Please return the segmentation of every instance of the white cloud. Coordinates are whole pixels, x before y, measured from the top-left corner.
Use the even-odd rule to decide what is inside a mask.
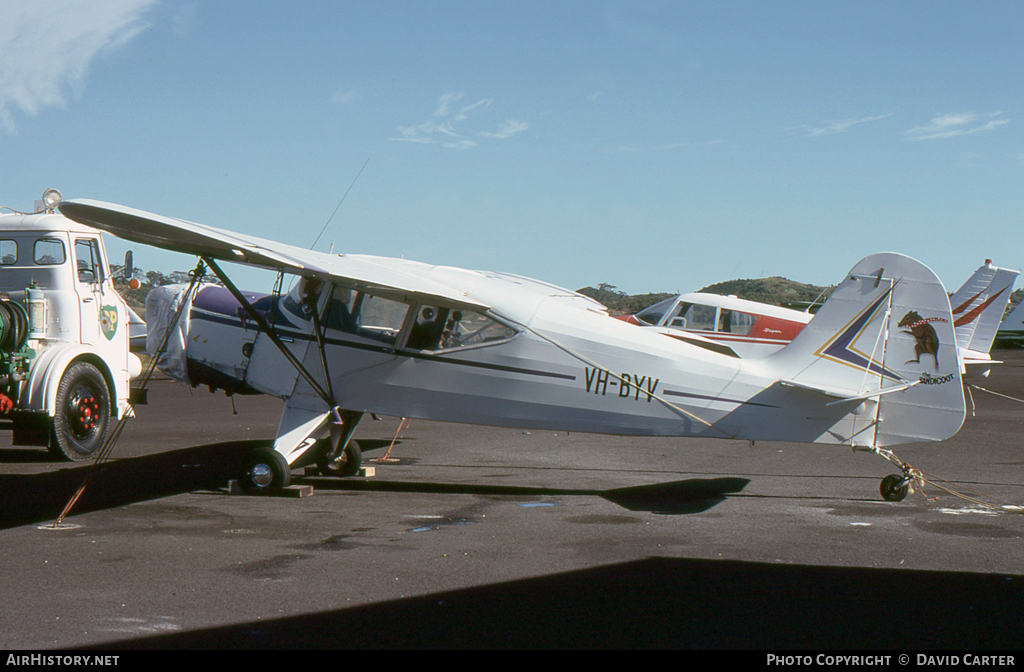
[[[0,14],[0,102],[0,128],[12,132],[16,131],[15,114],[34,115],[46,107],[63,108],[66,92],[80,93],[91,64],[99,55],[113,51],[131,41],[148,26],[144,17],[156,4],[156,0],[5,0]]]
[[[529,123],[516,120],[509,119],[502,124],[497,132],[481,132],[479,135],[490,138],[505,139],[524,131],[529,128]]]
[[[932,119],[930,125],[911,128],[904,134],[911,140],[918,140],[941,139],[989,131],[1006,124],[1010,120],[995,118],[1002,115],[1002,111],[982,114],[970,112],[945,114]]]
[[[469,118],[469,112],[479,109],[487,108],[491,105],[492,101],[491,99],[484,99],[465,107],[463,107],[455,117],[455,121],[463,121]]]
[[[194,3],[180,6],[172,18],[171,26],[174,34],[181,38],[187,38],[191,36],[195,28],[196,23],[197,5]]]
[[[892,113],[888,114],[857,118],[851,118],[840,120],[829,120],[821,122],[815,125],[804,125],[799,127],[799,132],[803,134],[803,137],[815,137],[845,132],[857,125],[876,121],[890,117]]]
[[[401,137],[393,137],[392,140],[420,144],[436,144],[441,147],[456,149],[470,149],[479,145],[478,138],[504,140],[527,130],[530,126],[527,122],[511,119],[507,120],[498,126],[497,130],[475,130],[480,127],[479,113],[491,107],[494,101],[488,98],[481,99],[468,105],[462,105],[457,112],[453,111],[458,103],[466,97],[463,93],[449,92],[441,96],[431,118],[422,123],[397,127]]]
[[[434,111],[434,116],[443,117],[450,115],[450,107],[451,103],[461,100],[464,96],[464,94],[449,92],[441,96],[438,108]]]
[[[339,90],[334,92],[330,97],[329,102],[333,105],[346,106],[358,101],[362,98],[361,94],[355,89],[351,89],[349,90]]]

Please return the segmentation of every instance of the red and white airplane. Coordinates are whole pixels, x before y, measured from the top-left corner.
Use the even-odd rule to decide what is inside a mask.
[[[773,353],[790,343],[814,316],[810,313],[739,298],[731,295],[726,296],[700,292],[679,295],[657,303],[635,314],[617,318],[632,324],[659,329],[664,334],[681,340],[706,339],[722,345],[722,352],[743,358],[762,357]]]
[[[721,352],[742,358],[761,357],[771,354],[789,344],[815,315],[807,311],[800,311],[729,296],[699,292],[679,295],[653,305],[635,314],[617,318],[632,324],[654,328],[671,337],[712,348],[718,343]],[[993,364],[1000,363],[991,359],[990,350],[1019,271],[995,267],[988,259],[950,298],[958,349],[968,376],[987,376]]]
[[[743,359],[611,319],[602,305],[575,292],[517,275],[428,265],[407,260],[360,255],[321,253],[109,203],[81,200],[63,203],[59,210],[70,218],[128,240],[198,255],[226,286],[226,290],[205,288],[193,299],[187,288],[151,297],[155,315],[179,304],[183,319],[148,328],[170,334],[172,370],[184,383],[274,395],[286,401],[273,450],[256,451],[240,468],[239,481],[251,492],[277,488],[289,482],[291,468],[315,461],[323,473],[348,474],[361,457],[352,433],[364,413],[489,425],[616,434],[790,441],[839,445],[872,452],[895,464],[901,472],[884,478],[880,491],[887,500],[903,499],[913,478],[912,469],[893,454],[890,445],[944,440],[959,431],[966,412],[950,304],[944,286],[929,268],[906,256],[886,252],[865,258],[844,276],[828,300],[789,345],[766,357]],[[288,294],[252,295],[236,288],[217,261],[251,264],[301,276]],[[917,331],[899,326],[911,314],[926,321]]]

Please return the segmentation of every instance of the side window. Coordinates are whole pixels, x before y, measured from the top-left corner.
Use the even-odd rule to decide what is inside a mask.
[[[720,323],[720,331],[728,333],[743,335],[749,334],[757,317],[751,314],[723,309],[721,312]]]
[[[78,278],[79,282],[90,284],[102,281],[102,269],[100,258],[98,242],[93,239],[77,239],[75,243],[75,252]]]
[[[331,301],[324,321],[327,328],[391,344],[395,344],[410,306],[406,303],[377,296],[338,289]]]
[[[406,303],[375,296],[362,294],[356,318],[357,324],[357,334],[365,336],[391,344],[395,343],[410,306]]]
[[[6,239],[4,240],[0,240],[0,265],[12,265],[17,263],[18,257],[17,243],[13,240]]]
[[[357,325],[355,314],[356,310],[356,298],[359,294],[351,289],[335,288],[324,321],[326,328],[349,333],[356,333]]]
[[[446,321],[439,345],[439,349],[448,349],[468,346],[488,344],[509,339],[516,335],[516,330],[497,321],[481,313],[453,310]]]
[[[688,324],[688,318],[687,314],[690,308],[693,304],[681,302],[666,325],[673,327],[680,328],[687,328]]]
[[[705,330],[709,331],[714,330],[715,326],[716,308],[712,306],[708,306],[699,304],[691,304],[685,312],[685,320],[682,325],[676,325],[675,323],[679,318],[673,320],[674,326],[682,326],[690,330]]]
[[[33,260],[36,265],[62,265],[66,260],[66,253],[64,245],[61,240],[44,238],[35,241],[33,249]]]
[[[405,347],[420,350],[432,350],[437,349],[448,320],[450,309],[420,305]]]
[[[420,305],[409,336],[406,342],[406,348],[421,350],[449,350],[462,347],[490,344],[506,340],[516,335],[517,331],[493,319],[482,313]]]

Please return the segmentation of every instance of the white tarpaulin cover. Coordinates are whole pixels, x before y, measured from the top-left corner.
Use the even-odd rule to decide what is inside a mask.
[[[189,285],[180,284],[160,286],[150,291],[146,299],[146,322],[148,330],[146,337],[146,349],[149,354],[157,358],[157,367],[172,378],[186,384],[190,383],[188,376],[186,361],[186,348],[191,304],[195,293],[188,293]],[[172,330],[164,351],[158,355],[159,350],[169,329]],[[179,319],[173,323],[183,301],[187,304],[181,309]]]

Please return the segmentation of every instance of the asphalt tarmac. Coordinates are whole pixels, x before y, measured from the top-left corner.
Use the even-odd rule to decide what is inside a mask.
[[[995,510],[928,485],[898,504],[880,499],[879,479],[895,470],[878,456],[827,446],[711,440],[630,438],[470,426],[418,421],[399,429],[400,418],[365,419],[356,432],[375,476],[342,480],[299,476],[313,495],[261,497],[228,494],[227,487],[245,450],[273,439],[282,402],[263,397],[227,397],[160,379],[151,383],[150,404],[139,408],[108,461],[99,467],[51,461],[44,449],[10,447],[9,431],[0,435],[0,542],[4,568],[0,607],[0,649],[565,648],[660,648],[886,650],[898,651],[1018,649],[1024,641],[1024,515],[1014,509]],[[1024,404],[988,392],[1024,399],[1024,352],[996,351],[1006,362],[972,390],[976,412],[951,441],[898,448],[900,457],[953,489],[995,504],[1024,505]],[[88,475],[85,492],[59,527],[53,523]],[[383,456],[397,434],[387,462],[372,461]]]

